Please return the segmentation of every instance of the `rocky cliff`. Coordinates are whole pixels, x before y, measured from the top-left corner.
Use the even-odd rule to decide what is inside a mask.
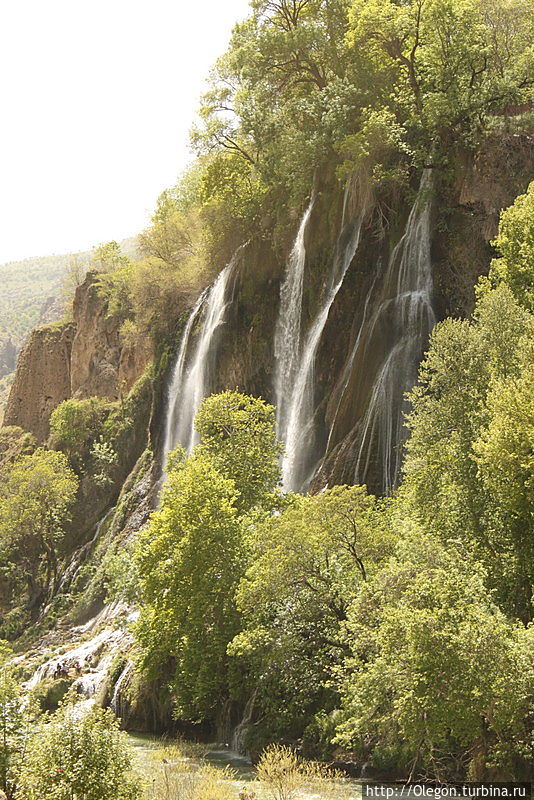
[[[19,357],[14,380],[10,392],[4,415],[4,426],[18,426],[33,433],[39,441],[43,441],[48,437],[50,415],[57,405],[71,396],[71,382],[70,361],[75,329],[74,324],[43,326],[32,331]]]
[[[367,204],[360,240],[341,287],[331,307],[317,353],[314,374],[314,450],[317,461],[322,463],[314,485],[355,480],[355,460],[364,417],[373,389],[383,345],[375,338],[363,360],[352,358],[365,313],[371,315],[379,299],[387,262],[402,236],[417,186],[389,197],[375,194]],[[97,395],[114,401],[126,395],[154,355],[147,339],[127,346],[120,339],[121,316],[111,312],[98,286],[97,274],[89,273],[74,298],[72,323],[35,329],[22,352],[6,410],[5,425],[19,425],[45,441],[51,410],[65,398]],[[468,315],[473,307],[473,288],[479,275],[487,272],[493,253],[490,242],[496,232],[500,210],[525,190],[534,171],[532,136],[519,134],[488,142],[475,156],[456,153],[447,168],[437,167],[433,179],[430,242],[435,318]],[[274,241],[267,230],[244,249],[233,279],[224,328],[218,339],[215,367],[208,390],[237,389],[275,401],[273,343],[279,304],[280,287],[299,220],[297,213],[285,240]],[[316,185],[316,199],[305,236],[306,262],[302,308],[302,331],[311,325],[328,278],[342,226],[343,191],[333,174],[323,174]],[[155,446],[161,438],[167,400],[165,386],[173,358],[159,363],[152,428]],[[379,457],[373,455],[364,479],[375,490],[382,491]],[[186,317],[177,321],[177,335],[166,351],[177,350]]]
[[[367,203],[359,244],[328,315],[314,365],[313,432],[309,432],[313,460],[317,469],[313,485],[318,488],[327,483],[365,482],[378,493],[386,490],[383,477],[384,445],[372,431],[373,423],[366,416],[392,345],[392,321],[387,314],[377,318],[378,309],[388,302],[388,264],[404,235],[417,190],[415,185],[390,197],[376,192]],[[438,165],[432,171],[428,249],[432,275],[431,299],[434,321],[449,316],[468,316],[474,304],[474,287],[479,276],[486,273],[494,253],[491,242],[496,233],[500,211],[525,191],[534,172],[533,137],[523,134],[487,141],[485,148],[475,155],[455,154],[446,168]],[[273,352],[280,291],[292,243],[291,237],[276,246],[267,235],[244,249],[234,276],[223,332],[217,339],[216,365],[209,390],[237,389],[274,401],[275,356]],[[301,328],[304,334],[311,328],[331,273],[334,254],[342,242],[343,192],[333,176],[323,175],[316,186],[316,198],[304,237],[306,256]],[[358,469],[364,427],[368,436],[365,469]],[[400,374],[392,378],[399,384],[411,377]],[[293,237],[300,221],[295,217]],[[393,451],[397,445],[392,441],[388,445]],[[163,405],[156,416],[163,417]],[[194,351],[194,337],[189,348]]]
[[[11,389],[4,416],[4,425],[15,425],[32,432],[42,443],[48,436],[50,414],[59,403],[71,397],[82,398],[94,396],[115,400],[127,395],[152,358],[152,348],[148,339],[125,345],[121,342],[120,331],[122,320],[119,314],[110,313],[107,300],[98,289],[97,273],[89,272],[81,285],[77,287],[73,303],[73,322],[50,325],[33,329],[19,357],[15,378]]]

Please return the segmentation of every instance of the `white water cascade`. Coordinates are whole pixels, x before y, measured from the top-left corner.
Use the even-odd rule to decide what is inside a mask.
[[[220,328],[225,324],[227,310],[232,299],[229,286],[237,260],[243,248],[240,248],[226,267],[222,270],[212,286],[201,295],[192,311],[184,331],[176,360],[169,391],[164,447],[164,460],[170,451],[180,443],[189,453],[197,442],[197,437],[194,427],[194,419],[203,400],[210,391],[218,348]],[[194,352],[188,361],[189,347],[195,322],[202,313],[200,331]]]
[[[306,259],[305,238],[307,228],[314,204],[313,194],[310,202],[302,218],[293,248],[288,262],[285,279],[280,292],[280,308],[276,326],[274,347],[276,368],[275,373],[275,388],[277,433],[280,440],[285,441],[287,437],[287,429],[289,418],[290,399],[297,373],[301,348],[301,322],[304,272]]]
[[[180,414],[181,410],[180,395],[184,381],[185,363],[193,328],[206,299],[209,289],[206,289],[199,297],[191,312],[183,332],[168,391],[168,403],[165,428],[164,449],[165,457],[178,444],[177,431],[180,425]]]
[[[282,464],[282,474],[283,486],[286,491],[299,491],[306,487],[311,478],[314,465],[318,454],[314,452],[315,383],[314,366],[319,345],[333,303],[343,283],[345,276],[358,248],[364,213],[360,212],[353,220],[343,226],[338,241],[331,271],[317,314],[307,334],[298,367],[285,402],[285,426],[282,432],[285,445],[285,452]]]
[[[386,346],[361,423],[354,478],[355,483],[366,483],[372,463],[380,465],[382,489],[389,494],[396,485],[402,460],[403,424],[406,407],[404,396],[416,382],[418,365],[430,333],[436,321],[432,306],[431,228],[430,228],[432,172],[427,168],[423,173],[417,197],[411,210],[403,236],[391,254],[385,276],[379,302],[366,331],[357,338],[356,347],[360,352],[351,356],[353,363],[356,355],[363,364],[374,355],[375,348],[385,342]]]

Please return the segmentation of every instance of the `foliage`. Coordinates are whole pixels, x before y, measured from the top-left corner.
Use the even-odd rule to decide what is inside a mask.
[[[189,758],[186,754],[188,750],[181,743],[177,746],[168,745],[151,758],[147,766],[147,777],[151,784],[150,795],[151,800],[177,800],[231,800],[234,796],[231,780],[235,780],[235,773],[228,767],[220,769],[204,764],[199,767],[188,762]]]
[[[319,797],[330,797],[339,796],[336,785],[342,779],[339,774],[320,763],[300,760],[292,749],[286,746],[276,745],[271,745],[263,751],[257,766],[257,774],[260,781],[268,790],[273,800],[292,800],[300,795],[303,790],[313,791],[313,795]]]
[[[210,458],[221,473],[233,480],[238,494],[238,507],[242,511],[267,503],[280,479],[278,460],[281,448],[275,437],[275,425],[274,408],[260,399],[228,391],[207,398],[203,403],[195,419],[195,427],[201,438],[197,452]]]
[[[532,701],[532,630],[510,623],[492,603],[483,582],[484,574],[459,552],[415,531],[400,543],[396,556],[363,589],[351,608],[347,625],[347,640],[352,652],[343,669],[343,705],[347,718],[340,728],[339,740],[347,745],[380,749],[408,747],[410,774],[439,780],[468,772],[473,780],[487,778],[487,769],[499,769],[501,774],[516,778],[517,758],[527,764],[532,753],[526,718]]]
[[[354,0],[350,12],[349,42],[358,52],[362,65],[377,83],[382,103],[390,106],[412,141],[419,141],[429,153],[433,141],[438,137],[462,136],[468,140],[484,123],[484,118],[512,103],[521,103],[531,98],[532,80],[532,57],[531,34],[533,22],[532,8],[520,0],[488,4],[472,0],[417,0],[401,4],[388,0]]]
[[[233,481],[221,475],[206,455],[196,455],[169,473],[160,510],[153,514],[148,525],[139,536],[135,554],[140,578],[140,587],[144,604],[136,634],[144,648],[143,665],[155,678],[170,662],[177,714],[187,719],[210,718],[226,690],[228,670],[227,645],[239,628],[239,618],[234,599],[234,590],[244,566],[242,525],[236,505],[237,494]]]
[[[118,456],[110,443],[105,441],[101,435],[98,440],[93,443],[90,453],[94,467],[94,475],[93,480],[98,485],[104,485],[114,483],[109,471],[118,462]]]
[[[268,517],[256,524],[252,534],[252,563],[240,584],[237,597],[238,605],[244,616],[245,626],[230,646],[230,653],[240,659],[250,672],[250,684],[255,687],[256,699],[271,734],[299,736],[314,712],[326,706],[330,711],[336,698],[329,689],[332,667],[342,661],[344,654],[342,628],[348,609],[362,582],[372,575],[391,550],[393,538],[380,505],[360,487],[344,487],[338,486],[313,497],[294,497],[289,507],[278,516]]]
[[[102,560],[102,566],[104,573],[104,586],[106,590],[107,597],[113,600],[120,599],[132,604],[138,600],[139,588],[139,576],[137,570],[137,564],[133,557],[131,550],[128,546],[107,549]]]
[[[291,3],[254,0],[250,17],[235,27],[228,51],[218,60],[200,108],[201,125],[193,130],[193,143],[202,155],[205,179],[200,184],[200,207],[218,211],[206,220],[216,238],[224,237],[223,219],[245,235],[257,234],[266,213],[272,213],[273,206],[283,216],[291,206],[301,206],[311,191],[316,167],[338,166],[341,177],[367,169],[375,183],[405,183],[411,170],[432,159],[437,163],[447,158],[454,142],[474,148],[496,115],[528,111],[532,98],[533,50],[532,46],[533,12],[526,0],[497,0],[489,5],[478,0],[412,0],[402,3],[386,0],[308,0]]]
[[[127,741],[111,711],[98,709],[93,709],[87,712],[79,708],[69,698],[53,716],[45,716],[29,741],[27,754],[21,774],[18,796],[24,800],[40,800],[45,797],[55,800],[70,800],[74,797],[86,800],[132,800],[140,796],[140,790],[132,772],[133,759]]]
[[[495,282],[503,282],[511,289],[518,301],[530,310],[534,311],[534,181],[526,193],[517,198],[511,207],[502,212],[499,229],[499,233],[494,243],[501,256],[492,261],[490,276]]]
[[[56,577],[58,550],[61,546],[69,511],[75,499],[78,481],[68,464],[66,456],[62,453],[40,448],[30,455],[23,456],[6,469],[0,488],[0,566],[5,580],[14,588],[26,585],[27,595],[30,608],[35,608]]]
[[[16,678],[14,669],[10,661],[11,653],[8,647],[0,641],[0,791],[3,787],[9,799],[13,798],[16,788],[17,778],[24,752],[25,742],[29,734],[31,722],[31,705],[24,705],[21,690]]]
[[[100,430],[105,417],[109,410],[109,403],[104,399],[96,397],[81,399],[72,398],[61,403],[53,410],[50,419],[50,427],[51,433],[50,446],[67,454],[74,468],[81,469],[91,447]]]
[[[529,415],[532,374],[530,361],[534,334],[532,315],[517,302],[505,284],[481,294],[473,321],[447,320],[435,328],[429,351],[421,366],[419,384],[411,393],[412,412],[409,418],[411,437],[408,443],[403,491],[411,513],[420,521],[426,530],[436,532],[443,541],[462,541],[470,555],[486,565],[488,586],[496,590],[499,603],[504,610],[527,621],[532,615],[531,598],[534,558],[532,546],[532,419]],[[507,408],[503,404],[506,397],[511,402]]]

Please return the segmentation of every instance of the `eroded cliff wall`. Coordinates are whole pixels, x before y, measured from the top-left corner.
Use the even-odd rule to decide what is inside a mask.
[[[4,415],[4,425],[16,425],[33,433],[40,442],[46,441],[49,431],[49,421],[52,411],[63,401],[71,397],[82,398],[97,396],[113,400],[126,396],[152,359],[152,347],[149,338],[140,338],[134,345],[121,343],[120,330],[122,319],[118,314],[110,313],[107,300],[99,290],[97,273],[89,272],[81,285],[77,287],[73,303],[73,322],[50,325],[33,329],[19,357],[15,376]]]

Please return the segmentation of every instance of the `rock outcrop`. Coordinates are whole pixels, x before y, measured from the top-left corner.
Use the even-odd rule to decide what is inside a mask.
[[[39,441],[44,441],[48,437],[50,415],[57,405],[71,396],[70,361],[75,329],[74,324],[52,325],[35,329],[30,335],[19,357],[15,375],[4,414],[4,426],[18,426],[34,434]]]
[[[77,288],[73,304],[73,322],[46,326],[33,329],[20,355],[4,416],[4,425],[15,425],[32,432],[41,443],[48,437],[50,414],[61,402],[72,397],[79,398],[98,396],[114,401],[126,395],[143,372],[152,357],[151,344],[145,339],[134,344],[123,345],[120,338],[121,316],[110,312],[107,300],[99,291],[96,273],[88,273],[83,283]]]

